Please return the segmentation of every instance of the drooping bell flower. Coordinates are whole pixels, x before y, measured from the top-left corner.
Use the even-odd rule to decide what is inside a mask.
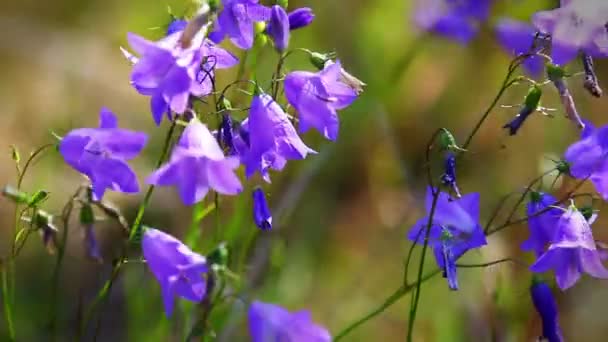
[[[292,313],[277,305],[255,301],[251,305],[248,312],[248,319],[249,331],[252,342],[286,341],[299,342],[330,342],[332,339],[328,330],[312,321],[310,312],[305,310]]]
[[[593,57],[587,54],[583,53],[581,56],[585,73],[584,88],[593,96],[598,98],[602,96],[603,92],[602,88],[600,87],[598,79],[594,69]]]
[[[454,153],[450,152],[446,153],[444,172],[441,177],[441,181],[443,185],[449,187],[451,191],[455,194],[457,198],[461,198],[461,194],[456,181],[456,157]]]
[[[268,94],[254,95],[250,108],[249,117],[246,123],[248,132],[249,149],[243,159],[245,166],[246,177],[250,177],[257,172],[268,182],[270,182],[269,169],[280,171],[285,167],[288,160],[302,160],[310,153],[317,153],[305,145],[298,135],[285,112]]]
[[[324,69],[317,73],[301,71],[292,72],[287,75],[284,82],[285,94],[290,104],[295,108],[299,115],[299,132],[305,132],[312,128],[317,129],[325,138],[334,141],[338,138],[339,122],[337,111],[346,108],[358,97],[356,91],[341,81],[341,65],[338,61],[332,65],[326,64]]]
[[[542,96],[542,92],[541,88],[535,85],[531,87],[517,116],[511,121],[502,127],[509,130],[509,135],[516,135],[519,130],[525,121],[528,117],[539,109],[540,101]]]
[[[447,193],[439,193],[430,229],[428,245],[433,248],[437,264],[444,272],[450,288],[457,289],[457,284],[455,264],[456,260],[469,250],[480,247],[487,244],[484,232],[479,221],[479,194],[475,193],[465,195],[455,201]],[[419,244],[424,244],[427,227],[433,199],[432,189],[428,188],[426,198],[426,206],[427,216],[419,220],[408,233],[408,239]]]
[[[577,109],[572,96],[568,88],[565,77],[565,71],[561,67],[551,64],[547,64],[547,72],[549,80],[553,83],[558,92],[561,101],[565,111],[567,118],[574,122],[580,129],[584,129],[585,125],[580,116]]]
[[[546,283],[538,280],[533,280],[530,291],[533,303],[536,310],[540,316],[542,321],[542,334],[541,338],[545,339],[549,342],[562,342],[563,339],[559,323],[558,310],[556,301],[552,294],[551,289]]]
[[[414,21],[417,26],[424,30],[464,44],[468,43],[477,34],[480,23],[486,21],[490,14],[490,11],[493,0],[466,0],[462,1],[444,0],[419,0],[416,5],[414,15]]]
[[[252,196],[253,196],[253,213],[254,221],[257,227],[264,231],[272,229],[272,216],[264,193],[262,189],[258,187],[259,188],[254,189]]]
[[[290,34],[290,23],[289,18],[283,7],[278,5],[274,5],[271,9],[271,15],[269,23],[266,31],[273,40],[276,48],[280,53],[286,50],[289,44]]]
[[[527,207],[528,226],[530,233],[529,237],[521,246],[522,250],[527,251],[533,251],[538,258],[544,253],[547,247],[551,243],[556,231],[556,227],[563,210],[557,207],[548,209],[551,206],[555,206],[557,202],[556,198],[549,194],[538,192],[532,192]]]
[[[235,195],[242,191],[242,186],[239,179],[235,173],[235,169],[240,165],[237,157],[225,157],[217,141],[205,125],[197,119],[192,119],[185,129],[178,143],[173,150],[170,161],[157,170],[147,179],[147,183],[159,186],[176,186],[184,203],[190,205],[197,203],[203,199],[210,189],[225,195]]]
[[[602,1],[562,1],[561,7],[553,10],[537,12],[533,17],[533,23],[540,32],[550,35],[552,40],[552,54],[553,64],[563,65],[574,59],[580,51],[595,57],[608,57],[608,30],[606,26],[608,19],[608,2]]]
[[[136,193],[140,191],[136,175],[125,161],[135,158],[143,148],[148,140],[145,133],[117,128],[117,120],[113,113],[104,107],[100,113],[100,121],[99,128],[83,128],[72,130],[60,141],[59,150],[67,164],[88,177],[91,182],[93,190],[93,199],[99,202],[107,189],[127,193]]]
[[[175,297],[180,297],[190,301],[197,302],[202,301],[206,293],[206,280],[204,275],[208,270],[205,257],[193,252],[190,248],[172,236],[155,229],[149,228],[143,233],[142,246],[142,252],[148,266],[160,285],[166,315],[171,317],[173,310]]]
[[[212,36],[215,43],[219,43],[227,35],[235,46],[241,49],[249,50],[253,45],[254,39],[254,22],[266,22],[270,20],[271,14],[271,9],[260,4],[258,0],[222,0],[223,8],[218,17],[216,23],[215,30]]]
[[[305,27],[311,24],[315,17],[315,16],[311,8],[304,7],[296,9],[288,14],[289,26],[289,30],[294,30]]]
[[[532,55],[540,50],[534,45],[538,38],[536,29],[533,26],[526,23],[506,18],[502,18],[497,24],[495,28],[498,40],[502,47],[509,53],[515,57],[526,54],[532,54],[523,61],[523,66],[528,74],[534,77],[540,76],[544,69],[544,62],[543,57]]]
[[[580,211],[572,206],[561,215],[555,228],[556,231],[549,249],[541,256],[537,260],[530,268],[531,271],[541,273],[550,270],[554,271],[557,283],[562,290],[566,290],[575,284],[579,279],[583,271],[584,272],[596,278],[608,279],[608,271],[603,265],[593,237],[590,225]]]

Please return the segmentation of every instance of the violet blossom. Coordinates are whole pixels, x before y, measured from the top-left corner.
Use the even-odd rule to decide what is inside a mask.
[[[530,288],[530,292],[534,306],[541,318],[542,322],[542,338],[546,339],[549,342],[562,342],[563,339],[559,323],[558,310],[556,301],[552,294],[551,289],[546,283],[537,280],[533,280],[533,284]]]
[[[272,216],[263,190],[259,187],[254,190],[252,195],[253,199],[253,213],[254,221],[257,227],[264,231],[272,229]]]
[[[535,252],[537,257],[541,256],[545,251],[547,247],[551,242],[556,232],[556,226],[563,211],[561,208],[549,208],[557,204],[557,199],[549,194],[538,192],[532,192],[531,199],[528,203],[526,213],[528,218],[528,226],[530,233],[529,237],[521,246],[522,250]]]
[[[211,36],[215,43],[219,43],[225,36],[229,37],[233,44],[242,49],[249,49],[253,46],[254,38],[254,22],[267,22],[271,16],[271,9],[258,3],[260,0],[222,0],[223,8],[218,17],[216,23],[215,30]]]
[[[294,10],[288,14],[289,26],[289,30],[294,30],[305,27],[311,24],[315,17],[315,16],[311,8],[303,7],[305,8],[299,8]]]
[[[497,24],[495,28],[498,40],[502,47],[509,53],[515,57],[526,54],[532,54],[526,57],[522,64],[528,74],[532,76],[537,77],[541,75],[544,69],[544,60],[541,56],[532,55],[539,51],[535,46],[536,35],[537,31],[532,25],[511,19],[503,18]]]
[[[298,341],[307,342],[330,342],[332,339],[328,330],[321,326],[313,322],[310,312],[305,310],[292,313],[277,305],[255,301],[249,307],[248,318],[249,330],[252,342],[289,341],[294,342]]]

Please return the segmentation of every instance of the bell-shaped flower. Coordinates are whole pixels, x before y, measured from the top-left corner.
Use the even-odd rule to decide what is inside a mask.
[[[100,121],[99,128],[82,128],[73,130],[63,137],[59,146],[59,150],[67,164],[88,177],[91,182],[93,190],[93,199],[99,202],[107,189],[127,193],[136,193],[140,191],[136,175],[125,161],[135,158],[143,148],[148,140],[145,133],[117,128],[117,120],[113,113],[104,107],[100,113]]]
[[[419,0],[416,5],[414,15],[414,21],[417,26],[422,29],[456,41],[464,44],[470,41],[477,34],[479,24],[484,21],[489,17],[493,0],[466,0],[462,1],[444,0]]]
[[[237,157],[225,157],[217,141],[205,125],[194,118],[185,129],[178,143],[173,150],[170,161],[154,172],[147,180],[148,184],[152,184],[160,186],[176,186],[184,203],[189,206],[202,200],[211,188],[220,194],[231,195],[238,194],[243,189],[239,179],[235,173],[235,169],[240,165]]]
[[[503,18],[497,24],[495,28],[498,40],[502,47],[510,54],[515,57],[526,54],[531,54],[536,53],[538,49],[534,49],[537,30],[532,25],[511,19]],[[523,66],[528,74],[534,77],[540,76],[544,69],[544,59],[539,56],[532,55],[524,59]]]
[[[532,192],[530,201],[527,205],[528,226],[530,233],[529,239],[522,243],[521,248],[525,251],[534,251],[537,257],[541,256],[545,251],[547,246],[551,243],[556,231],[556,227],[563,210],[557,207],[549,207],[556,205],[557,199],[549,194],[538,192]]]
[[[205,257],[202,256],[190,250],[190,248],[172,236],[155,229],[149,228],[144,231],[142,242],[142,252],[148,266],[160,285],[166,315],[171,316],[174,306],[174,301],[175,297],[180,297],[190,301],[197,302],[202,301],[206,293],[206,280],[204,275],[208,270]]]
[[[449,280],[450,288],[457,289],[457,284],[455,266],[455,261],[470,249],[478,248],[487,244],[484,232],[479,222],[479,194],[475,193],[465,195],[456,201],[445,193],[439,193],[429,233],[429,244],[433,249],[438,266],[444,270],[444,274]],[[410,231],[408,235],[409,240],[419,244],[424,244],[426,232],[433,200],[432,188],[428,188],[426,199],[427,216],[419,220]]]
[[[260,4],[258,0],[222,0],[223,8],[218,17],[213,35],[213,40],[218,44],[226,35],[231,39],[232,43],[241,49],[249,49],[253,46],[254,38],[254,22],[267,22],[271,16],[271,9]]]
[[[549,249],[529,268],[533,271],[541,273],[549,270],[553,270],[555,274],[557,283],[562,290],[566,290],[575,284],[578,280],[583,272],[597,278],[608,279],[608,271],[603,265],[593,237],[590,225],[580,211],[572,206],[565,211],[559,219],[555,228],[556,231]]]
[[[249,149],[242,158],[246,168],[246,176],[250,177],[258,171],[266,181],[270,183],[269,169],[280,171],[285,167],[288,160],[302,160],[310,153],[317,153],[305,145],[298,135],[287,115],[279,105],[267,94],[254,95],[250,108],[249,117],[245,124],[248,132]]]
[[[357,92],[342,81],[341,65],[338,61],[332,64],[326,63],[324,69],[317,73],[301,71],[292,72],[287,75],[284,82],[286,96],[290,104],[295,108],[299,115],[299,131],[305,132],[312,128],[316,129],[328,139],[334,141],[338,138],[339,122],[337,111],[348,107],[357,97]]]
[[[547,340],[549,342],[562,342],[563,339],[559,323],[558,311],[557,304],[549,286],[544,282],[533,280],[533,284],[530,288],[531,297],[536,310],[540,316],[542,321],[542,338]]]
[[[259,188],[254,189],[252,196],[253,196],[253,213],[254,221],[257,227],[265,231],[272,229],[272,216],[264,193],[262,189],[258,187]]]
[[[540,32],[550,35],[552,40],[552,53],[553,63],[560,65],[566,64],[577,56],[580,51],[595,57],[608,57],[608,29],[606,25],[608,21],[608,2],[602,1],[562,1],[562,6],[554,10],[537,12],[533,17],[533,23]]]
[[[276,48],[280,53],[286,50],[289,44],[290,34],[290,23],[289,18],[283,7],[277,5],[273,5],[271,11],[271,15],[269,23],[268,22],[267,32],[274,42]]]
[[[249,331],[252,342],[268,342],[272,341],[299,342],[330,342],[332,339],[328,330],[321,326],[313,322],[310,312],[305,310],[292,313],[277,305],[255,301],[249,307],[248,318]]]

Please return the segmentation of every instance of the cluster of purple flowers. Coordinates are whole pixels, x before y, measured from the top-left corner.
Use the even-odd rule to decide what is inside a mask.
[[[286,57],[291,31],[307,26],[314,20],[314,14],[310,8],[299,8],[289,13],[280,5],[267,7],[254,0],[224,0],[216,20],[212,21],[207,5],[190,21],[178,19],[171,22],[164,37],[157,41],[151,41],[135,34],[128,33],[128,41],[133,54],[126,49],[120,49],[132,65],[131,83],[138,93],[150,97],[150,109],[155,123],[159,126],[165,117],[175,125],[178,119],[185,127],[167,162],[147,176],[146,183],[157,186],[175,186],[184,204],[193,205],[203,200],[210,190],[222,195],[237,195],[244,189],[236,170],[243,164],[248,179],[259,173],[266,182],[270,183],[270,170],[282,171],[289,160],[301,160],[316,152],[304,143],[298,133],[314,129],[330,140],[337,140],[339,125],[337,111],[346,108],[356,99],[360,91],[349,83],[339,61],[324,60],[319,72],[295,71],[282,76],[286,103],[297,112],[297,119],[288,114],[281,99],[274,97],[257,84],[249,106],[249,115],[241,120],[235,120],[227,107],[219,113],[222,124],[216,131],[210,129],[196,112],[195,101],[218,95],[215,86],[216,70],[230,68],[239,64],[239,59],[219,45],[226,36],[239,49],[252,49],[257,34],[269,37],[282,58]],[[61,139],[60,151],[67,163],[90,180],[94,201],[101,201],[106,189],[126,193],[138,193],[140,189],[136,175],[126,162],[139,154],[147,143],[147,134],[117,128],[117,118],[108,109],[102,109],[99,128],[74,129]],[[160,284],[166,315],[172,315],[175,296],[200,303],[208,294],[212,273],[211,266],[205,257],[196,253],[177,239],[156,229],[146,228],[142,241],[143,254],[148,266]],[[249,314],[250,330],[254,341],[286,340],[331,341],[328,331],[313,323],[308,312],[291,313],[275,305],[253,302]],[[263,190],[257,186],[253,193],[253,221],[261,230],[271,230],[272,216]],[[92,246],[95,242],[92,232],[87,240]],[[265,28],[260,32],[255,28],[261,25]],[[99,258],[97,247],[91,249]],[[273,79],[273,84],[281,81]]]

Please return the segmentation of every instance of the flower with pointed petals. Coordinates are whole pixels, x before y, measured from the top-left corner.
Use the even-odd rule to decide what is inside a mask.
[[[204,275],[208,270],[204,257],[192,251],[184,244],[172,236],[155,229],[148,228],[143,235],[142,244],[142,252],[149,268],[156,278],[160,285],[165,311],[167,316],[171,316],[173,310],[175,297],[180,297],[195,302],[200,302],[204,297],[206,293],[206,280]]]
[[[532,192],[530,201],[527,206],[528,226],[530,233],[529,239],[522,243],[521,248],[525,251],[534,251],[537,257],[541,256],[545,252],[546,248],[551,242],[556,231],[555,229],[563,210],[556,208],[548,208],[555,205],[558,201],[552,195],[540,192]],[[537,213],[542,212],[542,214]]]
[[[277,305],[254,301],[249,308],[248,317],[249,331],[253,342],[287,341],[292,342],[330,342],[332,338],[328,330],[321,326],[313,322],[309,311],[306,310],[292,313]]]
[[[290,37],[290,23],[289,18],[283,7],[278,5],[274,5],[271,9],[271,15],[269,23],[267,28],[267,32],[273,40],[276,48],[280,53],[286,50],[288,46]]]
[[[117,120],[113,113],[104,107],[100,113],[100,121],[99,128],[81,128],[70,131],[61,141],[59,150],[67,164],[88,177],[91,182],[93,190],[93,199],[99,202],[107,189],[127,193],[135,193],[139,192],[137,177],[126,162],[136,157],[144,147],[147,141],[146,133],[117,128]]]
[[[479,194],[475,193],[465,195],[455,201],[447,193],[439,193],[429,235],[429,245],[433,248],[436,261],[440,268],[444,270],[444,274],[448,279],[450,288],[457,289],[458,284],[456,277],[455,261],[470,249],[478,248],[487,244],[483,230],[479,222]],[[409,232],[408,238],[418,244],[424,244],[429,217],[427,216],[418,221]],[[429,187],[426,198],[426,207],[427,215],[430,215],[433,199],[433,190]]]
[[[604,199],[608,200],[608,157],[608,125],[600,128],[596,128],[590,123],[586,121],[585,128],[582,132],[581,139],[568,147],[564,156],[570,167],[570,175],[578,179],[589,178],[594,185],[597,191]]]
[[[272,229],[272,216],[264,193],[262,189],[258,187],[253,192],[253,212],[254,220],[256,224],[260,229],[264,230],[268,230]]]
[[[533,17],[533,23],[540,32],[550,35],[552,40],[552,55],[553,63],[560,65],[566,64],[577,56],[580,51],[593,56],[600,57],[608,57],[608,29],[606,25],[608,21],[608,2],[602,1],[562,1],[561,7],[553,10],[537,12]]]
[[[315,16],[311,8],[303,7],[305,8],[299,8],[293,11],[288,14],[289,24],[289,29],[294,30],[305,27],[311,24],[315,17]]]
[[[311,128],[315,128],[328,139],[334,141],[338,138],[339,123],[337,110],[343,109],[350,105],[357,97],[357,93],[341,80],[341,65],[338,61],[332,64],[327,64],[323,70],[317,73],[301,71],[292,72],[287,75],[284,82],[286,96],[290,104],[295,108],[299,115],[299,130],[304,133]]]
[[[506,51],[514,56],[519,56],[524,54],[535,53],[538,49],[534,50],[536,35],[537,31],[533,26],[526,23],[510,19],[502,18],[495,27],[499,42]],[[523,66],[528,74],[532,76],[537,77],[541,75],[544,69],[544,61],[542,57],[538,56],[530,56],[525,59]]]
[[[562,342],[563,340],[559,323],[558,310],[556,301],[552,294],[551,289],[546,283],[537,280],[533,280],[533,283],[530,289],[532,300],[535,307],[542,320],[542,337],[550,342]]]
[[[242,49],[249,49],[253,46],[254,38],[254,22],[265,22],[271,19],[271,9],[260,4],[258,0],[222,0],[223,8],[218,17],[214,33],[212,35],[214,42],[219,43],[225,36],[229,37],[233,44]]]
[[[549,270],[553,270],[555,274],[557,283],[562,290],[566,290],[575,284],[578,280],[583,272],[597,278],[608,279],[608,271],[603,265],[592,234],[590,225],[578,209],[572,206],[561,215],[555,228],[555,234],[548,250],[541,256],[537,260],[530,268],[531,271],[541,273]]]
[[[493,0],[466,0],[462,1],[446,0],[419,0],[415,9],[414,20],[417,26],[426,31],[432,32],[437,34],[464,44],[470,41],[477,34],[479,23],[485,21],[489,16],[491,7]]]
[[[172,153],[170,161],[157,170],[147,179],[147,183],[159,186],[165,186],[174,185],[178,187],[183,202],[187,205],[192,205],[202,200],[211,188],[221,194],[234,195],[242,191],[242,186],[234,170],[240,165],[237,157],[225,157],[217,141],[204,124],[194,118],[187,126]]]
[[[246,127],[249,133],[249,149],[244,157],[246,177],[251,177],[255,172],[259,172],[266,181],[270,183],[269,169],[279,171],[284,168],[288,160],[302,160],[310,153],[317,153],[305,145],[298,135],[285,112],[268,94],[261,94],[253,97]]]

